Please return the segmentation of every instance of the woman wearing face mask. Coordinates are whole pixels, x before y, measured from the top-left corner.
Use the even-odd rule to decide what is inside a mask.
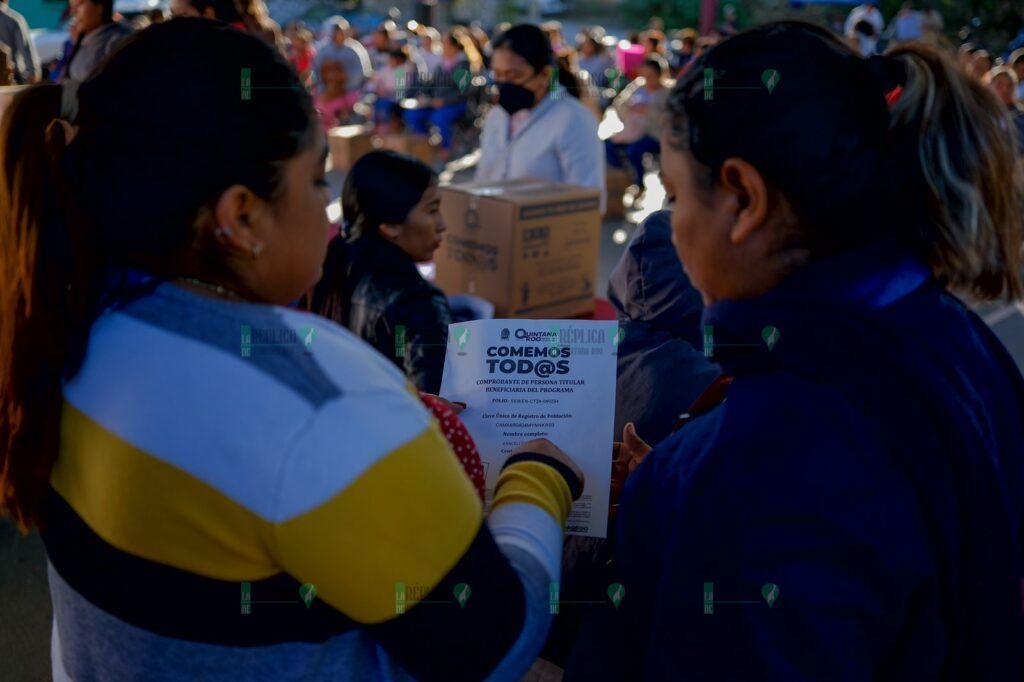
[[[960,300],[1020,300],[1023,178],[1007,134],[1005,109],[981,83],[963,73],[944,52],[914,43],[866,60],[822,28],[796,22],[767,25],[738,35],[711,49],[670,94],[661,165],[672,205],[673,244],[705,303],[704,333],[730,383],[717,402],[688,414],[676,432],[650,452],[627,481],[619,512],[618,547],[626,631],[614,648],[625,655],[629,679],[810,680],[1021,680],[1024,671],[1022,587],[1024,560],[1024,379],[995,334]],[[704,98],[703,70],[721,74],[722,94]],[[774,90],[756,89],[768,68],[782,75]],[[568,679],[609,679],[583,674]]]
[[[603,207],[605,187],[603,147],[598,137],[596,118],[580,101],[569,94],[554,76],[554,57],[547,38],[538,26],[523,24],[512,27],[495,41],[491,67],[499,92],[498,106],[492,108],[485,119],[481,140],[481,155],[475,179],[480,182],[530,177],[556,182],[594,187],[601,191]]]
[[[24,528],[39,526],[46,546],[54,618],[52,651],[54,680],[470,679],[519,680],[538,652],[548,625],[549,583],[560,580],[558,557],[571,500],[580,495],[584,481],[572,461],[546,441],[533,441],[503,470],[489,514],[402,373],[352,334],[323,318],[283,307],[319,280],[327,242],[325,144],[310,97],[284,58],[260,39],[207,19],[180,18],[147,28],[126,39],[79,88],[34,84],[17,95],[0,123],[0,507]],[[252,70],[253,93],[241,99],[236,86],[240,69]]]

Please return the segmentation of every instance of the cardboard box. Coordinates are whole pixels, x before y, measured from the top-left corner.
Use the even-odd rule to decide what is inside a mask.
[[[373,150],[372,135],[368,127],[361,125],[350,125],[332,128],[327,132],[328,144],[332,160],[331,168],[341,170],[349,170],[360,157]]]
[[[442,187],[441,212],[447,227],[443,244],[436,254],[437,273],[435,283],[449,294],[471,293],[495,304],[495,316],[501,318],[563,318],[588,314],[594,310],[601,230],[600,193],[596,188],[559,184],[533,178],[490,183],[473,183]]]
[[[631,177],[627,169],[607,167],[606,172],[606,185],[607,203],[605,216],[611,218],[625,218],[624,196],[626,190],[632,183]]]
[[[399,134],[388,134],[374,137],[374,147],[394,151],[412,156],[429,165],[433,163],[434,159],[433,149],[426,136],[406,133]]]

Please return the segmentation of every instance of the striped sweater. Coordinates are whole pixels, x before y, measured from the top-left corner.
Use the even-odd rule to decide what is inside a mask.
[[[102,315],[93,327],[83,367],[64,387],[60,453],[52,474],[43,527],[54,610],[53,665],[57,680],[519,679],[543,643],[548,626],[548,586],[558,581],[562,533],[571,502],[569,484],[551,466],[527,459],[507,466],[498,485],[492,512],[484,519],[480,500],[428,413],[394,365],[343,329],[324,319],[284,308],[211,299],[164,282],[153,293]]]

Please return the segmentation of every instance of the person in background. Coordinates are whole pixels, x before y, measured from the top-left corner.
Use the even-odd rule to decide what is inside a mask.
[[[884,18],[878,8],[879,0],[870,0],[869,2],[859,5],[851,10],[847,17],[843,31],[844,35],[848,37],[853,34],[858,23],[862,21],[865,21],[872,26],[874,35],[876,39],[881,36],[885,26]]]
[[[375,75],[387,68],[389,60],[389,52],[396,47],[395,36],[397,28],[393,21],[389,20],[378,26],[371,34],[367,52],[373,71]]]
[[[48,75],[48,80],[57,83],[61,82],[66,71],[67,64],[73,51],[79,37],[77,22],[72,15],[67,24],[68,38],[63,44],[59,58],[53,66]]]
[[[571,48],[566,48],[561,54],[555,57],[555,66],[557,70],[559,83],[564,87],[566,93],[580,101],[593,115],[596,121],[600,121],[602,116],[602,99],[597,89],[591,86],[588,73],[579,70],[576,51]]]
[[[655,30],[649,30],[644,33],[642,40],[645,51],[645,57],[656,56],[663,56],[665,51],[665,36],[661,31]]]
[[[410,61],[407,47],[391,49],[388,55],[388,64],[386,68],[375,73],[372,83],[373,91],[376,96],[374,104],[374,120],[376,128],[380,132],[389,127],[396,107],[414,87],[417,80],[417,73]]]
[[[696,51],[696,45],[699,38],[697,31],[691,28],[686,28],[679,31],[677,40],[673,42],[671,60],[670,64],[674,73],[678,74],[682,72],[695,57]]]
[[[323,66],[328,62],[337,62],[343,67],[346,73],[345,87],[350,99],[350,106],[357,102],[363,87],[372,76],[373,71],[367,51],[360,42],[349,36],[350,25],[343,17],[337,16],[329,19],[326,28],[329,39],[323,46],[318,48],[314,63],[315,75],[320,79]]]
[[[580,33],[577,63],[580,70],[586,72],[589,76],[589,81],[595,88],[607,88],[609,81],[608,73],[615,65],[614,57],[609,54],[603,43],[603,32],[595,29]]]
[[[291,38],[288,54],[288,58],[304,86],[308,88],[312,87],[313,79],[313,68],[316,52],[313,46],[313,37],[311,32],[304,27],[300,26],[295,29]]]
[[[552,51],[555,55],[559,55],[566,46],[562,33],[562,24],[557,21],[548,21],[541,24],[540,28],[545,34],[551,46]]]
[[[492,107],[485,118],[481,135],[481,154],[474,179],[487,182],[528,177],[549,181],[593,187],[601,192],[601,206],[603,211],[606,193],[602,143],[597,134],[597,122],[591,112],[557,81],[552,85],[554,56],[544,33],[536,25],[520,24],[511,28],[494,41],[492,71],[498,90],[498,106]]]
[[[991,56],[985,49],[976,49],[972,54],[970,64],[970,72],[976,79],[981,80],[992,70],[994,64]]]
[[[570,507],[587,485],[578,466],[549,440],[524,442],[502,468],[487,515],[470,480],[401,372],[350,332],[321,317],[286,307],[320,279],[326,249],[328,189],[323,170],[327,149],[308,95],[284,57],[259,38],[207,19],[177,18],[132,35],[77,91],[77,112],[57,84],[34,85],[15,96],[0,128],[0,242],[0,329],[0,509],[25,531],[38,526],[46,549],[53,616],[53,679],[198,679],[218,681],[272,679],[520,679],[535,658],[549,626],[549,584],[560,580],[559,554]],[[262,76],[249,99],[230,96],[223,83],[245,67]],[[452,600],[460,585],[472,585],[456,608],[418,607],[420,601]],[[306,604],[262,609],[259,599],[302,595]],[[159,584],[160,608],[139,597]]]
[[[731,4],[728,4],[723,7],[723,21],[718,27],[718,32],[723,39],[737,34],[740,30],[737,20],[737,14],[735,6]]]
[[[348,72],[340,62],[332,60],[322,62],[318,75],[318,82],[313,92],[313,101],[315,109],[318,113],[322,127],[325,132],[336,126],[340,125],[352,112],[354,106],[359,100],[362,94],[358,91],[349,89],[347,84]]]
[[[671,238],[670,210],[654,212],[637,229],[612,273],[608,287],[608,299],[616,310],[621,336],[617,349],[617,378],[614,434],[621,434],[629,423],[652,447],[670,435],[681,417],[720,373],[719,368],[704,355],[701,325],[703,306],[700,294],[691,284],[678,259]]]
[[[1018,80],[1018,88],[1017,90],[1018,100],[1024,101],[1024,48],[1020,48],[1011,53],[1007,60],[1006,65],[1013,69]]]
[[[346,177],[341,199],[345,226],[329,246],[322,279],[313,290],[311,310],[350,329],[400,368],[418,390],[437,395],[440,388],[451,314],[445,294],[422,277],[415,264],[430,261],[441,244],[445,226],[439,212],[438,175],[417,159],[394,152],[378,150],[359,158]]]
[[[435,28],[428,26],[420,26],[418,35],[419,37],[419,46],[416,52],[419,59],[423,64],[424,74],[433,74],[441,65],[443,58],[440,51],[441,47],[441,35]]]
[[[481,58],[481,71],[490,68],[490,59],[492,51],[490,41],[490,37],[478,22],[474,22],[468,29],[468,34]]]
[[[668,69],[663,59],[654,56],[646,58],[639,69],[640,76],[618,96],[613,105],[624,125],[624,129],[606,141],[606,159],[609,167],[622,168],[624,155],[633,173],[635,183],[642,191],[644,187],[644,157],[648,154],[659,154],[663,122],[662,114],[669,91],[665,84],[665,77]]]
[[[923,40],[934,46],[939,45],[944,25],[944,21],[940,12],[934,7],[932,2],[925,1],[921,3],[921,7]]]
[[[594,652],[621,653],[629,679],[682,679],[702,670],[721,680],[1022,679],[1022,591],[1024,555],[1024,377],[998,338],[957,296],[979,301],[1020,300],[1024,186],[1017,157],[1005,140],[1005,111],[977,80],[966,77],[944,52],[915,43],[866,61],[820,26],[788,21],[751,29],[711,49],[670,95],[661,167],[671,197],[673,241],[689,278],[703,296],[714,358],[732,381],[717,403],[687,418],[682,428],[649,452],[624,485],[617,531],[618,580],[628,595],[616,611],[623,620],[622,638]],[[770,94],[741,90],[768,67],[787,75]],[[702,72],[707,67],[722,73],[723,92],[705,100]],[[621,679],[607,655],[591,662],[608,679]],[[756,600],[756,604],[719,607],[717,600]]]
[[[464,34],[463,29],[455,28],[445,34],[442,44],[442,63],[422,85],[412,88],[410,94],[418,99],[420,107],[405,111],[405,120],[410,129],[421,135],[428,135],[432,126],[437,127],[441,136],[441,144],[438,153],[440,160],[447,161],[452,145],[454,124],[465,114],[467,107],[467,98],[465,93],[476,70],[472,64],[468,49],[476,53],[472,43]],[[473,57],[479,65],[479,55]]]
[[[131,33],[129,28],[113,19],[113,0],[71,0],[71,9],[75,19],[79,36],[73,48],[64,71],[62,82],[80,82],[87,78],[104,58],[116,47],[118,43]]]
[[[868,57],[876,53],[879,40],[879,36],[874,25],[870,22],[866,20],[861,20],[855,24],[852,31],[847,34],[847,41],[849,45],[863,56]]]
[[[221,21],[238,30],[246,31],[247,27],[234,0],[170,0],[170,12],[173,17],[199,17]]]
[[[0,86],[8,86],[15,85],[13,61],[11,50],[7,45],[0,43]]]
[[[914,8],[914,3],[908,0],[904,2],[899,11],[889,24],[887,31],[896,45],[903,43],[921,40],[924,36],[924,16],[922,12]]]
[[[964,42],[957,50],[957,62],[961,69],[968,73],[971,73],[971,63],[974,52],[980,49],[972,43],[968,42]]]
[[[149,20],[151,25],[161,23],[167,20],[168,17],[166,12],[160,8],[155,8],[146,12],[146,15]]]
[[[987,73],[983,79],[983,83],[991,90],[1006,108],[1016,128],[1016,141],[1018,150],[1024,155],[1024,107],[1018,95],[1019,80],[1015,71],[1007,65],[993,69]]]
[[[276,49],[283,55],[287,56],[287,44],[279,25],[270,16],[265,0],[234,0],[240,16],[248,32],[261,38]]]
[[[8,0],[0,0],[0,45],[4,45],[9,49],[11,58],[9,62],[13,70],[15,84],[29,84],[37,82],[41,76],[40,62],[26,22],[23,16],[9,6]]]

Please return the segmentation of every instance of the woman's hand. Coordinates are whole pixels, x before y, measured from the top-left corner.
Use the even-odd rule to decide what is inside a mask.
[[[585,486],[584,474],[577,464],[573,461],[569,455],[563,451],[550,441],[544,438],[529,441],[519,446],[512,452],[512,456],[521,453],[534,453],[547,456],[557,461],[569,469],[578,479],[580,483],[579,491],[582,491]]]
[[[630,422],[624,428],[622,442],[614,442],[613,447],[613,462],[610,499],[609,519],[613,521],[616,517],[622,490],[626,479],[643,460],[652,449],[650,445],[643,441],[636,433],[634,424]]]
[[[423,396],[427,396],[442,403],[446,407],[457,415],[462,413],[467,407],[466,403],[460,402],[453,402],[437,395],[421,391],[419,392]]]

